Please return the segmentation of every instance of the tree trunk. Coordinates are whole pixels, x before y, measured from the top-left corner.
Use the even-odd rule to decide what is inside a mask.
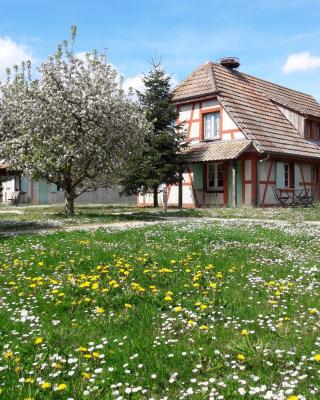
[[[159,207],[158,200],[158,187],[156,186],[154,186],[153,191],[153,200],[154,206],[155,208]]]
[[[65,196],[65,215],[68,217],[70,217],[74,216],[74,199],[75,201],[74,191],[72,190],[70,191],[66,191],[64,192]]]

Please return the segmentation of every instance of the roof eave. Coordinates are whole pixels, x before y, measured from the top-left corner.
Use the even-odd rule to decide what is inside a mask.
[[[217,90],[215,91],[206,93],[199,95],[200,94],[196,95],[174,99],[173,97],[172,102],[178,105],[179,104],[185,104],[190,102],[194,102],[196,100],[200,101],[217,96],[222,92]]]

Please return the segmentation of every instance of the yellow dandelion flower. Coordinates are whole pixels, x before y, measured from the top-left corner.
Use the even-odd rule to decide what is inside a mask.
[[[243,354],[239,353],[240,354],[237,354],[236,358],[241,362],[245,361],[246,358]]]
[[[217,272],[216,277],[217,278],[222,278],[223,276],[221,272]]]
[[[48,389],[52,386],[50,382],[45,381],[41,384],[41,388],[44,389]]]
[[[175,313],[176,312],[178,312],[182,311],[183,308],[180,306],[178,306],[174,308]]]
[[[320,354],[316,354],[314,357],[314,360],[320,362]]]
[[[294,395],[290,395],[292,396],[287,397],[287,400],[299,400],[299,397]]]
[[[103,307],[98,307],[97,306],[96,311],[98,314],[103,314],[105,310],[104,309]]]
[[[191,326],[195,325],[197,323],[193,320],[188,320],[187,324]]]
[[[100,353],[96,351],[95,351],[92,353],[93,357],[98,358],[100,358]]]
[[[211,287],[209,288],[216,289],[217,285],[216,283],[212,282],[211,282],[209,286]]]
[[[312,315],[318,315],[318,310],[315,308],[313,308],[309,310],[309,313]]]
[[[91,375],[91,374],[86,372],[82,372],[82,377],[85,379],[90,379]]]
[[[37,345],[42,344],[44,341],[42,337],[36,337],[34,341],[34,344]]]
[[[126,307],[124,308],[130,309],[134,307],[130,304],[128,303],[127,303],[126,302],[124,306]]]
[[[208,330],[208,326],[206,325],[201,325],[199,329],[202,330]]]
[[[58,391],[62,391],[66,389],[67,387],[68,386],[64,383],[62,383],[58,385],[56,389]]]
[[[173,300],[172,296],[170,296],[168,295],[164,297],[164,300],[170,302]]]
[[[4,358],[7,359],[13,358],[13,352],[9,350],[4,353]]]
[[[240,330],[242,331],[240,332],[242,336],[248,336],[249,335],[249,331],[246,329],[242,329],[244,330]]]

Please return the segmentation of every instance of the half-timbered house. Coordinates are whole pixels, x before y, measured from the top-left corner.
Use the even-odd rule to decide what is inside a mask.
[[[219,63],[207,62],[202,65],[176,87],[172,96],[179,115],[178,121],[179,129],[184,129],[189,146],[182,156],[183,175],[180,184],[168,187],[168,205],[188,207],[219,206],[239,207],[246,206],[272,206],[279,203],[279,198],[290,201],[292,196],[302,200],[316,195],[320,179],[320,105],[312,96],[239,72],[239,60],[234,58],[225,58]],[[138,205],[143,206],[152,204],[152,194],[138,197]],[[162,197],[159,192],[160,202]]]

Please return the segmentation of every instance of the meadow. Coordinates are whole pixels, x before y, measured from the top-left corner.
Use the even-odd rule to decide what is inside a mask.
[[[116,230],[111,227],[92,232],[57,232],[45,235],[39,234],[0,238],[0,399],[100,399],[156,400],[197,399],[241,399],[314,400],[320,398],[320,228],[315,225],[278,221],[198,221],[189,220],[158,226]]]

